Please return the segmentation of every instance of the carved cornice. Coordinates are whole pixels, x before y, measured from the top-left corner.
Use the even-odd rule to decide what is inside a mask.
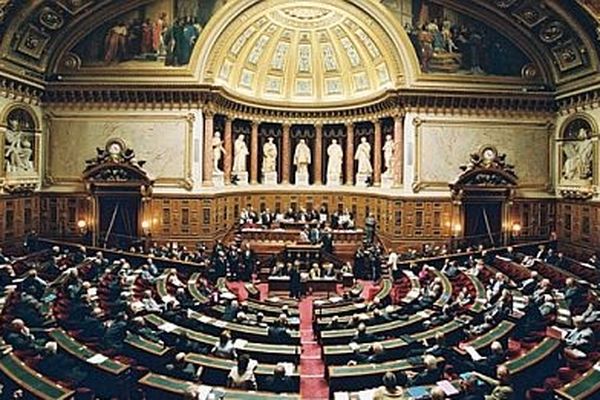
[[[92,88],[65,86],[50,86],[43,99],[46,104],[54,107],[85,108],[93,109],[98,107],[120,109],[201,109],[223,115],[231,119],[258,120],[264,122],[281,123],[285,121],[296,123],[314,123],[319,122],[343,124],[347,122],[354,122],[400,116],[408,111],[447,114],[488,115],[498,113],[514,113],[519,115],[535,113],[547,114],[556,112],[556,104],[551,94],[542,92],[538,93],[499,93],[490,92],[474,94],[426,90],[401,90],[389,93],[378,101],[365,104],[327,109],[275,109],[242,103],[217,89],[184,86],[161,89],[146,87],[100,87]]]
[[[41,102],[42,97],[44,93],[41,88],[16,79],[0,75],[0,97],[12,99],[30,104],[37,105]]]

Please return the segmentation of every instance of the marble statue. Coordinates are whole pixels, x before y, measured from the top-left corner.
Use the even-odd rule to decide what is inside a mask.
[[[366,137],[362,137],[361,142],[357,148],[355,154],[355,158],[358,162],[358,166],[357,173],[363,175],[372,175],[373,169],[371,162],[371,146],[367,141]]]
[[[232,170],[233,174],[240,173],[247,173],[247,164],[246,160],[249,153],[248,147],[245,142],[245,135],[239,135],[234,144],[234,160]]]
[[[384,175],[389,175],[392,173],[392,169],[394,153],[394,143],[393,139],[391,135],[387,135],[385,143],[383,147],[384,167]]]
[[[225,154],[225,150],[223,146],[223,141],[222,141],[220,132],[216,131],[214,135],[212,143],[213,155],[213,173],[219,174],[223,172],[219,168],[219,163],[223,154]]]
[[[300,140],[296,147],[294,154],[293,162],[296,167],[295,180],[295,184],[298,185],[305,186],[309,185],[309,175],[308,166],[312,163],[311,149],[306,145],[305,139],[300,139]]]
[[[593,142],[585,128],[581,128],[578,133],[576,140],[564,144],[563,149],[565,157],[562,174],[564,179],[568,181],[587,180],[593,177]]]
[[[327,149],[328,160],[327,167],[327,174],[328,180],[333,179],[339,180],[342,174],[343,154],[343,150],[341,146],[337,141],[337,139],[332,139],[331,143]]]
[[[305,139],[300,139],[300,140],[295,150],[293,163],[296,167],[296,173],[303,175],[308,175],[308,167],[312,161],[310,148],[306,145]]]
[[[6,131],[5,153],[6,169],[9,172],[27,172],[32,171],[34,167],[32,158],[33,154],[32,143],[21,129],[19,121],[15,120],[11,120],[9,123],[9,127]]]
[[[263,146],[263,151],[262,170],[263,174],[274,172],[276,172],[277,166],[277,162],[278,150],[273,138],[269,137],[267,141]]]

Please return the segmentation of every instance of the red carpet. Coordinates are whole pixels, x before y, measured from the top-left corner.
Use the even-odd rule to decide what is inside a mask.
[[[321,347],[315,339],[312,324],[312,297],[308,296],[300,301],[299,305],[300,317],[301,340],[302,352],[300,364],[301,371],[300,382],[300,391],[302,399],[313,400],[325,400],[329,398],[329,393],[328,384],[325,378],[325,366],[321,358]]]

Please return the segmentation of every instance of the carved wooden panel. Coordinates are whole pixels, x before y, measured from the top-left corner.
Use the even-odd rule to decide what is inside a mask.
[[[41,195],[39,199],[40,204],[40,208],[37,214],[40,216],[39,231],[41,235],[50,237],[75,236],[79,235],[79,229],[76,223],[80,220],[84,220],[91,224],[91,213],[89,201],[84,194],[73,194],[69,195]]]
[[[14,197],[10,197],[0,198],[0,241],[12,242],[23,238],[26,233],[32,230],[39,230],[40,213],[39,208],[39,198],[36,196],[22,196]]]
[[[543,239],[548,238],[551,232],[555,231],[555,221],[556,209],[554,200],[526,200],[525,199],[515,201],[511,209],[511,216],[512,222],[521,225],[522,229],[520,233],[521,239]]]
[[[557,205],[557,233],[560,241],[568,245],[590,249],[594,249],[597,251],[600,247],[600,204],[571,202],[559,202]]]

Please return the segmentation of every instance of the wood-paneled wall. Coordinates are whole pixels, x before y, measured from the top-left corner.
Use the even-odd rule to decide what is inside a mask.
[[[19,195],[17,196],[0,196],[0,243],[9,244],[14,244],[23,239],[26,234],[32,230],[38,230],[40,221],[40,202],[38,196],[28,195]]]
[[[232,193],[209,196],[189,196],[156,194],[145,207],[143,219],[149,222],[152,239],[159,242],[175,240],[182,244],[194,245],[200,241],[210,245],[217,239],[227,235],[235,224],[242,208],[251,207],[259,211],[265,208],[285,211],[289,206],[318,208],[325,203],[331,212],[337,209],[348,209],[354,214],[358,227],[362,225],[368,213],[373,212],[378,220],[378,231],[382,240],[391,248],[404,249],[428,243],[433,245],[450,244],[452,240],[452,221],[463,220],[452,213],[457,211],[449,198],[402,198],[364,193],[318,193],[314,192],[288,193],[276,192]],[[21,239],[31,228],[39,231],[41,235],[51,237],[76,238],[81,235],[76,223],[82,219],[91,224],[91,203],[86,194],[39,193],[33,196],[9,197],[0,198],[0,210],[3,216],[0,220],[0,238],[2,242]],[[516,199],[511,210],[512,220],[522,225],[521,240],[547,238],[555,228],[555,202],[550,199]],[[598,225],[598,208],[596,208],[596,230]]]
[[[583,255],[589,255],[590,253],[600,251],[600,203],[587,203],[564,201],[557,202],[557,233],[560,245],[570,254]]]

